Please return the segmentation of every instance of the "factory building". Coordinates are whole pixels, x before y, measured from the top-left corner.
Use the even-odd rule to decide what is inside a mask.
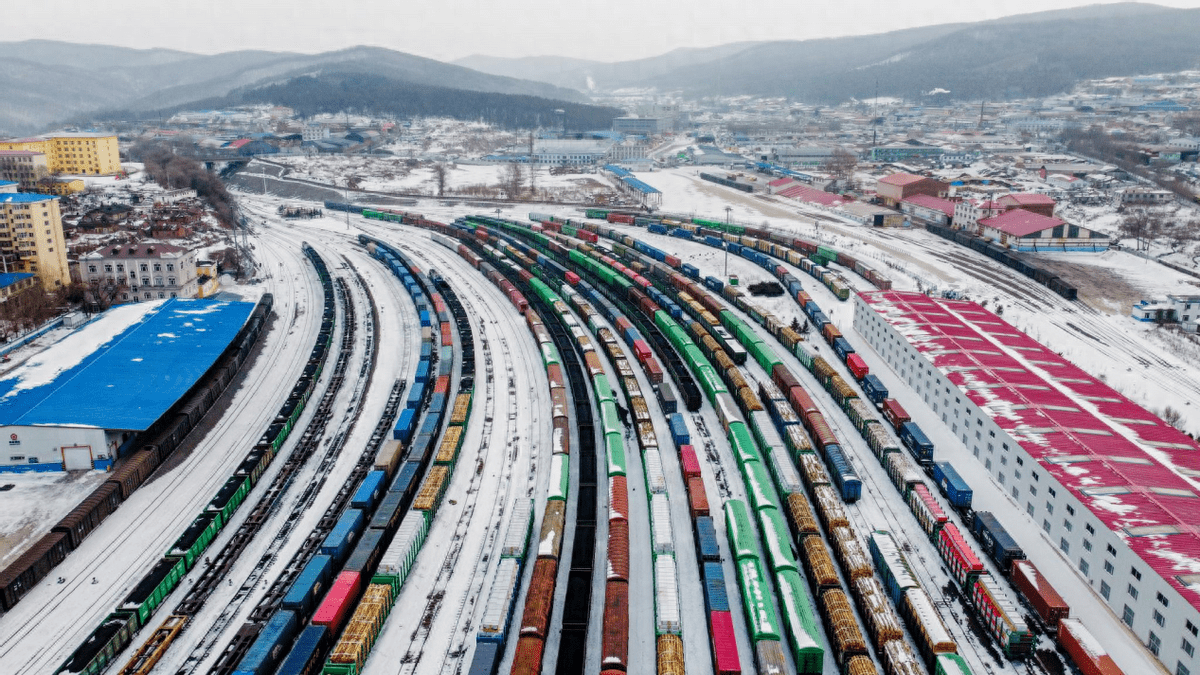
[[[911,388],[992,477],[1014,507],[995,513],[1018,541],[1041,534],[1171,674],[1200,673],[1195,651],[1200,642],[1200,499],[1200,445],[1100,381],[973,302],[934,299],[912,292],[869,292],[856,296],[854,327],[897,376]]]
[[[8,443],[8,452],[0,455],[0,472],[56,471],[106,469],[135,441],[137,434],[150,428],[198,383],[224,352],[250,316],[254,303],[205,300],[171,300],[116,307],[30,359],[0,380],[0,432]]]

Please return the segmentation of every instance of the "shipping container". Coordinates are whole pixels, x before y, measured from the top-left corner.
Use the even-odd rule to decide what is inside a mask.
[[[712,518],[707,516],[695,517],[695,532],[698,558],[703,561],[719,562],[721,558],[715,527]]]
[[[710,508],[704,488],[702,479],[695,477],[690,477],[687,481],[689,505],[692,518],[695,520],[701,517],[708,516],[710,512]]]
[[[1060,620],[1069,616],[1070,610],[1068,605],[1031,562],[1027,560],[1015,560],[1012,564],[1012,579],[1014,587],[1021,593],[1045,626],[1049,628],[1055,628]]]
[[[358,572],[347,571],[339,574],[332,584],[329,591],[314,614],[312,620],[313,625],[323,625],[328,627],[331,633],[336,634],[349,616],[362,590],[362,577]]]
[[[321,670],[321,659],[327,644],[330,640],[329,631],[325,626],[315,625],[308,625],[300,633],[291,650],[283,660],[277,672],[278,675],[314,675]]]
[[[531,499],[518,498],[514,503],[509,516],[500,554],[504,557],[523,558],[531,535],[533,522],[533,503]]]
[[[973,492],[969,485],[963,480],[950,462],[934,462],[932,466],[934,479],[941,491],[955,508],[969,509],[972,501]]]
[[[911,417],[896,399],[886,399],[882,405],[882,411],[884,416],[896,431],[899,432],[901,425],[905,422],[911,421]]]
[[[1057,633],[1058,642],[1083,675],[1123,675],[1123,671],[1115,663],[1100,640],[1093,636],[1079,620],[1074,618],[1065,618],[1059,622]]]
[[[515,601],[520,589],[521,577],[521,566],[516,558],[502,558],[499,563],[496,574],[487,595],[480,627],[477,634],[477,642],[497,642],[501,643],[505,640]]]
[[[937,548],[950,571],[951,575],[959,585],[965,589],[969,589],[974,579],[985,572],[982,563],[955,524],[949,523],[940,529],[937,539]]]
[[[715,675],[741,675],[740,658],[733,623],[732,616],[728,610],[722,611],[710,611],[709,620],[712,642],[714,670]]]
[[[975,511],[972,525],[972,532],[983,548],[986,554],[993,559],[1003,574],[1010,572],[1014,560],[1020,560],[1025,558],[1024,552],[998,520],[990,511]]]

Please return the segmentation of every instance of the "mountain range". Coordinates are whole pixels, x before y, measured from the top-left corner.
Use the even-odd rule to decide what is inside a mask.
[[[389,92],[419,92],[430,105],[402,109],[469,113],[469,104],[505,109],[494,119],[537,119],[560,101],[579,105],[575,119],[602,119],[610,111],[586,106],[593,94],[631,88],[680,93],[691,98],[718,95],[779,96],[806,103],[832,104],[879,95],[918,100],[927,92],[944,89],[955,100],[991,100],[1043,96],[1066,91],[1083,79],[1180,71],[1200,66],[1200,9],[1175,9],[1144,3],[1118,3],[1021,15],[993,21],[927,26],[874,35],[791,41],[746,42],[706,48],[678,49],[656,57],[610,63],[551,56],[510,59],[476,55],[448,63],[378,47],[355,47],[319,54],[249,51],[204,55],[166,49],[137,49],[36,40],[0,44],[0,134],[26,134],[69,121],[84,125],[89,117],[176,110],[194,104],[218,105],[261,100],[268,91],[293,95],[325,86],[335,88],[346,108],[369,109]],[[354,82],[370,83],[371,90],[359,98]],[[340,102],[323,94],[323,108]]]

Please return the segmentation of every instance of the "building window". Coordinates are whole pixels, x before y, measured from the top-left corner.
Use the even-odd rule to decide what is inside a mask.
[[[1065,519],[1064,518],[1063,525],[1064,527],[1067,532],[1071,532],[1073,528],[1069,520]]]
[[[1114,572],[1114,567],[1110,561],[1104,561],[1104,568],[1106,573],[1111,574]]]
[[[1161,627],[1165,626],[1165,618],[1158,610],[1154,610],[1152,616],[1155,623]]]
[[[174,277],[168,277],[168,285],[173,286],[177,285],[176,284],[176,278]]]
[[[1037,493],[1037,489],[1034,485],[1029,487],[1030,493],[1032,495],[1036,495]]]
[[[1160,591],[1156,595],[1157,600],[1162,606],[1167,607],[1169,606],[1169,602],[1167,598]]]
[[[103,267],[105,267],[105,272],[109,273],[113,272],[113,267],[111,264],[107,264]]]
[[[1086,551],[1092,551],[1092,545],[1090,541],[1086,539],[1084,539],[1082,543],[1083,547]]]
[[[1111,590],[1109,586],[1106,582],[1102,581],[1101,583],[1100,590],[1102,597],[1107,600],[1109,599]]]
[[[1141,573],[1135,568],[1131,568],[1131,574],[1136,580],[1141,581],[1142,577]]]
[[[97,266],[95,265],[89,265],[89,272],[93,274],[97,272]]]
[[[1056,492],[1053,487],[1049,487],[1048,490],[1049,494],[1052,498],[1056,496]]]
[[[1190,671],[1182,662],[1178,662],[1176,672],[1175,670],[1175,675],[1190,675]]]
[[[1032,514],[1033,516],[1035,511],[1034,507],[1031,503],[1027,503],[1027,513],[1032,516]]]
[[[1127,591],[1130,596],[1136,600],[1139,594],[1137,588],[1132,584],[1127,585]]]
[[[1032,478],[1035,482],[1039,480],[1039,476],[1036,472],[1032,472]]]
[[[1086,559],[1081,558],[1079,562],[1079,569],[1085,576],[1089,573],[1090,565]]]
[[[1115,556],[1116,554],[1116,549],[1111,544],[1107,544],[1106,546],[1106,550],[1109,555],[1111,555]]]
[[[1068,514],[1072,516],[1075,515],[1075,511],[1073,507],[1072,506],[1068,504],[1065,508],[1066,508]]]
[[[1051,529],[1051,525],[1049,521],[1044,519],[1043,523],[1043,527],[1044,531],[1048,533]]]
[[[174,264],[172,263],[168,263],[167,266],[167,271],[169,272],[174,271]]]
[[[992,468],[992,464],[990,459],[986,459],[985,462],[985,468],[989,470]],[[978,456],[979,454],[978,448],[976,448],[975,451],[975,455]]]
[[[1153,631],[1149,632],[1148,646],[1149,650],[1157,657],[1159,654],[1161,645],[1161,641]]]
[[[1046,501],[1046,508],[1048,512],[1048,513],[1052,514],[1054,509],[1053,505],[1050,501]]]
[[[1085,524],[1085,530],[1089,533],[1087,534],[1093,535],[1095,534],[1095,530],[1091,524]]]
[[[162,271],[162,267],[161,263],[154,263],[154,271],[159,272],[157,271]]]
[[[1132,627],[1135,615],[1134,611],[1127,605],[1125,605],[1123,611],[1122,620],[1127,626]]]
[[[1194,647],[1186,638],[1182,638],[1181,650],[1190,657],[1194,657]]]
[[[1060,540],[1060,549],[1065,553],[1069,553],[1069,543],[1064,536]]]
[[[1018,499],[1019,497],[1019,489],[1015,486],[1011,488],[1011,493],[1014,499]]]
[[[1185,626],[1188,631],[1195,637],[1199,636],[1197,627],[1189,620],[1186,620]]]

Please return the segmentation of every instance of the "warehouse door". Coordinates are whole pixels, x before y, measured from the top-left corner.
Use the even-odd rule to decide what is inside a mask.
[[[93,460],[90,446],[63,446],[62,451],[64,470],[68,471],[75,470],[89,470],[93,469]]]

